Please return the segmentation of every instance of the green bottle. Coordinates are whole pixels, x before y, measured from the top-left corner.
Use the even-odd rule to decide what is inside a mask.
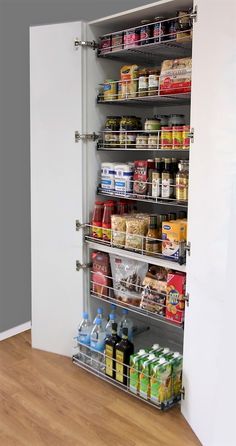
[[[113,322],[112,325],[112,333],[105,341],[105,374],[110,377],[114,379],[115,379],[115,361],[116,345],[121,339],[117,334],[117,323]]]
[[[115,377],[117,381],[127,386],[128,368],[130,361],[130,357],[134,352],[134,345],[128,339],[128,329],[129,328],[125,327],[122,330],[122,339],[116,344],[115,353],[116,364],[115,369],[116,373]]]

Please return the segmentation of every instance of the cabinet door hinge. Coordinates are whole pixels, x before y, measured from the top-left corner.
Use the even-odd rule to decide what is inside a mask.
[[[195,142],[194,141],[194,128],[191,128],[191,130],[189,134],[189,138],[191,139],[191,143]]]
[[[77,143],[82,140],[89,141],[96,141],[99,137],[99,135],[98,135],[94,132],[90,134],[82,134],[77,131],[75,131],[75,142]]]
[[[180,391],[181,396],[184,401],[185,398],[185,388],[183,385]]]
[[[75,49],[78,49],[79,46],[84,47],[88,47],[93,49],[94,50],[98,48],[98,44],[93,40],[94,41],[85,41],[79,40],[77,37],[74,41],[74,45]]]
[[[183,299],[186,303],[187,306],[189,306],[189,301],[190,297],[189,293],[186,293],[183,297]]]
[[[75,227],[76,231],[79,231],[88,225],[86,224],[80,223],[79,219],[78,221],[77,219],[75,222]]]
[[[197,22],[197,4],[190,15],[190,19],[192,20],[192,24],[194,22]]]
[[[191,242],[188,242],[185,246],[186,251],[188,254],[189,256],[191,253]]]
[[[82,264],[82,263],[79,262],[81,261],[76,260],[76,271],[78,271],[78,273],[81,269],[84,270],[91,268],[91,263],[85,264],[87,263]]]

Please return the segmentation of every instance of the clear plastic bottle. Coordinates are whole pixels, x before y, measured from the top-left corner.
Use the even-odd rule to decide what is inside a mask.
[[[78,343],[79,353],[79,357],[83,362],[88,363],[90,362],[90,348],[89,350],[90,342],[90,336],[92,328],[92,325],[87,312],[83,312],[82,317],[83,317],[78,327],[77,339]]]
[[[104,358],[105,336],[105,331],[103,327],[102,326],[102,319],[98,316],[95,321],[95,324],[91,332],[90,339],[91,358],[91,362],[90,363],[93,368],[98,370],[100,371],[104,370]]]
[[[97,313],[94,319],[93,323],[95,326],[96,322],[96,319],[99,318],[101,319],[101,323],[104,330],[106,326],[106,321],[103,314],[103,309],[102,307],[98,307],[97,309]]]
[[[122,336],[123,328],[128,328],[128,339],[131,343],[133,340],[133,321],[129,318],[128,317],[128,309],[123,309],[122,312],[122,317],[119,323],[118,328],[118,333],[121,338]]]
[[[117,312],[117,305],[115,304],[111,304],[111,309],[110,314],[115,314],[116,316],[116,323],[119,324],[121,318],[120,317],[118,313]],[[108,321],[110,316],[109,314]]]
[[[117,317],[116,313],[110,313],[108,322],[107,323],[105,329],[106,337],[107,337],[111,336],[112,332],[112,325],[115,321],[116,322]]]

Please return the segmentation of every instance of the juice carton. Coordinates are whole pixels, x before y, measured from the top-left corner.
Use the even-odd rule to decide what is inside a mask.
[[[151,367],[150,388],[150,397],[151,401],[157,404],[164,404],[171,400],[172,394],[172,384],[171,380],[172,368],[171,363],[167,361],[163,356]]]
[[[172,369],[172,387],[173,397],[176,398],[180,397],[180,393],[182,384],[182,368],[183,358],[181,354],[177,352],[175,352],[171,361]]]
[[[144,349],[140,349],[139,352],[130,356],[130,372],[129,387],[130,391],[136,394],[140,393],[139,392],[139,381],[141,366],[141,360],[145,358],[147,359],[149,355]]]
[[[148,354],[150,355],[146,358],[141,359],[141,365],[140,363],[141,368],[140,377],[140,388],[139,392],[141,397],[148,399],[150,396],[150,367],[151,363],[157,360],[157,359],[154,354]]]
[[[177,323],[182,323],[184,318],[184,311],[185,303],[183,297],[185,293],[186,275],[183,273],[168,273],[167,278],[167,286],[166,309],[166,318],[171,320]]]
[[[175,221],[163,222],[162,225],[162,253],[164,256],[178,260],[181,253],[180,246],[181,242],[185,241],[186,225],[180,220],[173,220]]]
[[[162,355],[164,349],[163,348],[162,346],[161,348],[159,344],[154,344],[151,348],[150,350],[149,348],[149,354],[154,354],[156,358]]]

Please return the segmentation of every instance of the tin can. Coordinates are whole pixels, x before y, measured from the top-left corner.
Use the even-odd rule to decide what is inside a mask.
[[[149,148],[158,149],[158,146],[159,138],[157,134],[150,134],[148,138],[148,146]]]
[[[111,51],[117,51],[122,50],[123,46],[123,41],[124,35],[123,37],[123,32],[116,32],[118,33],[112,34],[112,40],[111,38],[112,43],[112,46]]]
[[[153,25],[150,25],[149,20],[142,20],[141,22],[142,26],[140,29],[140,45],[145,45],[153,42],[151,38],[153,34]]]
[[[163,126],[161,130],[161,149],[172,149],[172,127],[167,126]]]
[[[189,135],[190,131],[190,127],[189,125],[185,125],[184,127],[183,125],[183,149],[187,150],[190,149],[190,139]]]
[[[99,50],[100,48],[100,53],[102,53],[103,54],[111,51],[111,35],[106,35],[102,37],[100,41]]]
[[[117,99],[117,82],[114,80],[108,79],[110,80],[105,80],[103,86],[103,93],[104,101],[108,101]]]
[[[133,28],[135,29],[131,29],[124,32],[124,49],[127,49],[139,45],[140,35],[140,31],[141,30]]]
[[[183,126],[173,126],[172,129],[172,148],[175,149],[182,149],[183,147]]]
[[[154,23],[153,28],[153,41],[156,43],[163,41],[168,39],[168,35],[167,37],[168,31],[168,25],[167,21],[162,21],[165,19],[162,17],[155,17],[155,19],[156,23]]]

